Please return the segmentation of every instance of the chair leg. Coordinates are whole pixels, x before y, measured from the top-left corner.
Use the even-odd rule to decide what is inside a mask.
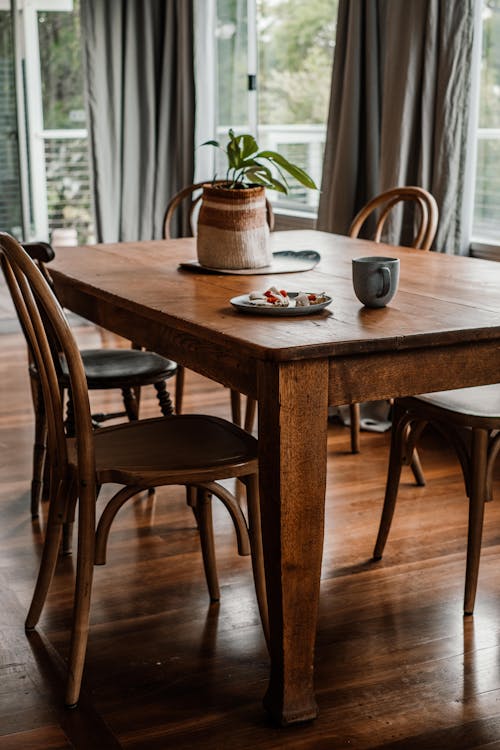
[[[179,364],[177,367],[175,385],[175,414],[181,414],[182,412],[183,397],[185,376],[185,368]]]
[[[198,526],[197,503],[197,488],[186,484],[186,504],[191,508],[195,521],[197,528]]]
[[[140,487],[126,485],[116,492],[113,496],[107,503],[100,517],[95,534],[94,565],[104,565],[106,562],[107,546],[111,525],[116,515],[122,506],[130,499],[141,491]]]
[[[70,393],[68,391],[68,397],[66,407],[66,418],[65,423],[66,433],[68,437],[75,437],[75,425],[73,403],[72,398]]]
[[[470,487],[468,540],[467,553],[466,576],[464,604],[464,614],[469,615],[473,613],[477,586],[480,558],[484,512],[484,505],[486,497],[486,476],[488,445],[488,432],[483,429],[474,428],[472,432],[471,449],[471,476]]]
[[[395,403],[393,414],[393,418],[391,432],[391,444],[385,495],[381,519],[377,538],[373,554],[373,557],[376,561],[381,559],[390,529],[395,508],[401,473],[404,431],[401,427],[401,420],[405,411]]]
[[[268,648],[270,643],[268,610],[263,552],[258,485],[258,479],[257,475],[252,475],[244,479],[247,489],[247,502],[249,522],[249,532],[251,547],[251,554],[254,582],[258,606],[265,638]]]
[[[73,536],[74,522],[66,522],[63,526],[62,533],[62,552],[63,556],[72,556],[72,546]]]
[[[219,601],[220,595],[216,565],[215,550],[212,518],[211,493],[207,490],[199,488],[197,493],[196,514],[198,522],[202,552],[205,574],[211,601],[214,602]]]
[[[42,492],[42,500],[49,500],[51,496],[52,491],[53,475],[53,468],[50,461],[46,455],[43,469]]]
[[[132,388],[126,388],[121,389],[124,406],[129,421],[134,421],[138,420],[138,403],[134,392]]]
[[[62,537],[62,552],[63,556],[70,556],[72,553],[72,549],[74,522],[75,512],[78,495],[76,480],[73,479],[69,485],[67,493],[66,512],[63,520]]]
[[[37,580],[29,611],[25,623],[26,630],[31,630],[35,628],[43,608],[50,585],[52,581],[58,557],[68,486],[67,481],[59,481],[55,495],[50,502],[45,539],[42,554]]]
[[[165,381],[160,381],[159,383],[155,383],[154,386],[156,390],[159,403],[161,411],[164,416],[171,416],[173,413],[173,407],[170,396],[169,392],[167,390]]]
[[[139,413],[141,397],[141,386],[135,386],[133,389],[134,396],[137,404],[137,413]],[[131,349],[138,351],[144,351],[144,347],[137,343],[132,341],[131,344]]]
[[[245,431],[252,433],[254,425],[255,419],[256,414],[257,404],[256,400],[249,397],[247,397],[244,427]]]
[[[417,486],[425,486],[426,484],[419,456],[417,451],[415,447],[410,464]]]
[[[231,389],[230,394],[231,404],[231,408],[232,420],[235,425],[241,426],[241,400],[239,392]]]
[[[88,486],[81,485],[80,490],[78,526],[78,548],[73,617],[70,649],[68,661],[68,677],[65,700],[67,707],[75,707],[79,698],[89,631],[89,620],[93,575],[95,548],[95,512],[96,496],[95,489],[90,482]]]
[[[351,444],[351,452],[355,454],[360,452],[360,407],[359,403],[350,404],[350,422]]]
[[[34,391],[35,427],[35,433],[33,449],[33,465],[31,487],[31,513],[32,519],[38,518],[39,512],[39,506],[43,495],[45,463],[46,459],[47,441],[47,426],[40,383],[38,381],[36,387],[36,396]]]
[[[492,495],[493,477],[493,471],[497,457],[500,452],[500,430],[492,438],[490,434],[489,442],[488,461],[486,477],[486,501],[489,502],[493,499]]]

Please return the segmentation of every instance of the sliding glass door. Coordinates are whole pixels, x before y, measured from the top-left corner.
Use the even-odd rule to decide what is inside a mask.
[[[0,228],[19,238],[23,236],[23,226],[19,153],[15,75],[12,14],[10,10],[6,10],[0,6]]]
[[[78,0],[0,0],[0,85],[3,89],[0,104],[0,149],[1,171],[0,227],[21,238],[70,243],[93,241],[93,222],[88,160],[86,119],[83,95],[83,81]]]

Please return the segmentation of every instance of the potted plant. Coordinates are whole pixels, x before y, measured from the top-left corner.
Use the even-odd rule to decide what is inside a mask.
[[[286,175],[292,177],[307,188],[316,189],[315,183],[305,171],[274,151],[260,150],[255,138],[249,134],[236,135],[230,128],[228,142],[225,148],[213,139],[203,144],[221,148],[227,156],[227,170],[225,180],[204,185],[198,224],[197,249],[200,264],[208,267],[226,269],[256,268],[270,265],[272,258],[268,242],[269,230],[266,207],[265,188],[272,189],[287,194],[289,188]]]

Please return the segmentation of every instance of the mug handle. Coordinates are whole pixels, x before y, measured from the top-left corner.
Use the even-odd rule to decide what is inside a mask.
[[[381,292],[377,294],[377,299],[385,296],[390,292],[391,275],[390,270],[387,266],[383,266],[378,269],[382,276],[382,288]]]

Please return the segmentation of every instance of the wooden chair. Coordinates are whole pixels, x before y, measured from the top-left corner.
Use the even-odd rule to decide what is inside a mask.
[[[110,526],[119,509],[137,493],[152,487],[177,484],[196,488],[195,514],[198,522],[206,577],[211,600],[219,599],[211,513],[211,495],[218,497],[228,509],[236,529],[239,553],[245,555],[251,551],[257,597],[266,637],[268,632],[258,497],[257,442],[253,437],[235,425],[219,418],[200,415],[178,415],[135,421],[93,430],[86,376],[81,355],[61,307],[43,276],[21,246],[9,235],[0,232],[0,259],[17,311],[29,340],[40,378],[48,431],[48,449],[54,469],[53,494],[50,499],[46,535],[38,578],[26,623],[27,630],[33,629],[38,622],[56,566],[63,525],[72,523],[76,504],[78,508],[78,553],[66,699],[67,706],[76,706],[79,696],[89,630],[89,615],[94,564],[104,564]],[[75,437],[65,434],[60,383],[48,332],[54,336],[66,360],[75,414]],[[238,476],[247,487],[248,526],[237,500],[217,481]],[[96,501],[100,488],[105,482],[123,485],[107,503],[96,527]]]
[[[412,202],[415,208],[413,220],[414,226],[414,235],[410,246],[418,249],[429,250],[436,234],[439,213],[435,199],[426,189],[409,186],[407,187],[397,187],[384,192],[369,201],[357,214],[351,224],[349,231],[349,237],[357,238],[366,221],[375,214],[376,218],[375,232],[372,238],[376,243],[381,242],[382,235],[385,224],[393,209],[399,204],[406,202]],[[360,404],[350,404],[351,450],[354,454],[360,451]]]
[[[190,200],[189,213],[189,224],[190,236],[196,236],[197,214],[202,196],[202,190],[204,183],[196,183],[188,186],[174,195],[168,204],[165,213],[163,225],[163,235],[164,239],[170,239],[172,222],[177,209],[186,201]],[[184,380],[184,369],[179,366],[176,381],[175,403],[176,413],[181,413],[182,403]],[[237,424],[241,425],[241,405],[240,394],[236,391],[231,390],[231,408],[233,421]],[[246,430],[251,432],[255,418],[256,408],[255,400],[248,398],[247,402],[244,425]],[[271,203],[266,199],[267,221],[271,232],[274,227],[274,216]],[[216,180],[209,184],[224,184],[226,180]]]
[[[457,453],[464,477],[466,492],[469,499],[469,518],[464,609],[465,614],[473,613],[478,577],[485,501],[491,499],[494,462],[500,450],[500,384],[489,385],[427,394],[415,397],[396,399],[394,404],[390,456],[385,497],[380,525],[373,556],[377,560],[381,559],[389,532],[395,508],[402,466],[409,463],[415,458],[418,439],[427,424],[432,424],[450,441]],[[424,484],[422,477],[418,484]]]
[[[81,351],[89,390],[121,389],[124,411],[105,414],[93,414],[94,423],[99,424],[106,420],[124,416],[131,420],[138,420],[138,403],[135,391],[142,386],[151,385],[155,387],[161,411],[165,415],[170,415],[173,411],[169,394],[166,388],[166,380],[175,375],[177,368],[176,363],[151,352],[123,349],[90,349]],[[33,519],[38,516],[39,504],[43,493],[47,430],[46,418],[39,374],[27,339],[28,346],[29,370],[35,416],[35,435],[33,453],[33,470],[31,486],[31,512]],[[24,247],[52,288],[52,281],[45,265],[56,256],[50,244],[40,242],[25,243]],[[65,362],[62,357],[59,362],[57,371],[60,387],[68,393],[66,422],[67,432],[72,435],[74,428],[73,408],[69,388],[69,375]]]

